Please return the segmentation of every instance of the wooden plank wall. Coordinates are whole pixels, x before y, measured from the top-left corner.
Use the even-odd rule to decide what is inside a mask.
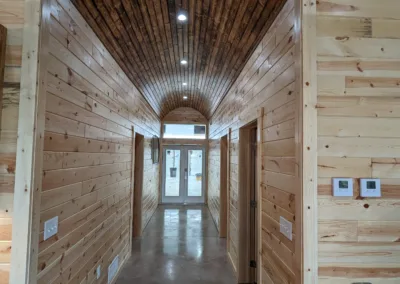
[[[152,164],[150,143],[152,135],[159,135],[160,123],[157,117],[105,48],[69,0],[51,0],[49,5],[41,8],[51,10],[49,45],[41,48],[47,48],[49,53],[48,69],[42,77],[47,76],[46,115],[46,126],[43,159],[43,173],[40,214],[40,237],[38,263],[38,283],[107,283],[107,268],[115,256],[119,254],[119,263],[122,264],[130,253],[129,243],[131,210],[132,125],[137,133],[145,136],[143,203],[143,226],[147,223],[157,206],[158,202],[159,166]],[[55,236],[43,241],[44,222],[55,216],[59,218],[59,233]],[[101,278],[96,280],[95,269],[101,264]]]
[[[298,104],[295,88],[295,41],[296,37],[294,27],[295,16],[294,11],[294,0],[288,0],[260,44],[255,50],[242,72],[210,121],[210,143],[211,147],[210,156],[218,147],[218,141],[220,137],[227,134],[230,128],[232,129],[230,146],[230,203],[229,246],[228,251],[234,265],[238,264],[238,179],[239,163],[238,159],[239,139],[239,128],[257,118],[257,111],[260,107],[264,107],[263,125],[263,134],[262,187],[262,200],[259,204],[262,208],[262,263],[257,267],[262,267],[263,283],[294,283],[300,279],[300,265],[296,261],[296,255],[301,249],[296,242],[296,225],[301,220],[301,216],[295,219],[295,208],[300,205],[301,198],[296,198],[300,193],[301,188],[297,168],[296,154],[298,150],[294,139],[296,131],[295,116],[295,110]],[[293,223],[293,229],[294,233],[292,242],[279,232],[279,219],[280,215]],[[214,211],[218,210],[217,192],[219,188],[211,182],[209,192],[213,201],[210,207],[214,216],[220,216]],[[216,167],[210,166],[209,170],[210,180],[218,174]]]
[[[337,0],[333,1],[323,0],[317,6],[318,96],[318,158],[319,242],[319,283],[349,284],[356,282],[391,284],[400,283],[400,169],[399,165],[400,109],[399,105],[400,95],[400,1],[386,0]],[[332,198],[331,177],[354,177],[355,191],[353,198]],[[359,198],[359,177],[372,177],[381,178],[383,194],[382,198]]]
[[[220,170],[221,162],[221,139],[210,139],[208,145],[209,152],[208,153],[208,201],[207,201],[209,209],[216,225],[220,232],[220,212],[221,208],[220,199],[220,186],[221,188],[220,179],[221,174]]]
[[[200,112],[192,108],[186,107],[182,107],[174,110],[170,112],[162,119],[164,124],[165,123],[196,123],[203,123],[205,124],[209,121]]]
[[[15,167],[17,137],[18,119],[18,109],[20,90],[20,80],[22,45],[22,35],[24,20],[24,0],[0,0],[0,24],[4,26],[7,30],[6,54],[4,76],[3,96],[0,102],[1,125],[0,126],[0,284],[8,283],[10,265],[12,225]]]

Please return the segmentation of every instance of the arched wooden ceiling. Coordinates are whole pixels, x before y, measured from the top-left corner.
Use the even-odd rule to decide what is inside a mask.
[[[127,75],[141,92],[160,117],[179,107],[192,107],[209,118],[243,68],[249,56],[265,34],[275,17],[286,0],[71,0]],[[177,16],[182,10],[189,17],[186,22],[177,21]],[[179,64],[182,59],[188,60],[187,66]],[[188,86],[183,86],[184,81]],[[187,96],[187,100],[182,99]]]

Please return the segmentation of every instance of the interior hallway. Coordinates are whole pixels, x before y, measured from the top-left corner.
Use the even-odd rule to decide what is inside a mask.
[[[143,284],[158,283],[199,283],[232,284],[236,282],[232,267],[228,260],[226,246],[226,239],[219,238],[218,233],[208,208],[200,205],[189,206],[161,205],[150,220],[141,238],[134,239],[132,255],[123,269],[116,283],[120,284],[137,283]]]

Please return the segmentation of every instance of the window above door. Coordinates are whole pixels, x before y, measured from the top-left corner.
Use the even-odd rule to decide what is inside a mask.
[[[202,124],[164,124],[163,134],[163,138],[178,139],[206,139],[206,125]]]

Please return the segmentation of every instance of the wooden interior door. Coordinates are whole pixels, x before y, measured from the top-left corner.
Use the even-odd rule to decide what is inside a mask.
[[[142,232],[142,193],[143,189],[144,159],[144,136],[136,133],[135,140],[135,160],[134,183],[134,191],[133,214],[133,237],[140,237]]]
[[[221,138],[220,143],[220,226],[219,235],[222,239],[227,237],[228,219],[228,201],[229,203],[228,194],[228,173],[227,175],[228,169],[228,139],[227,134]]]
[[[250,201],[249,208],[249,247],[250,269],[250,283],[256,283],[257,277],[257,246],[258,242],[257,235],[257,206],[261,206],[261,204],[256,204],[258,203],[257,196],[257,128],[251,128],[249,132],[250,136],[249,151],[249,158],[250,163],[249,168],[249,197]]]
[[[257,178],[258,171],[257,164],[257,121],[241,128],[239,132],[239,216],[239,246],[238,279],[238,283],[256,283],[257,279],[257,262],[258,240],[258,232],[257,228],[258,220],[258,212],[257,207],[260,206],[258,201]]]

